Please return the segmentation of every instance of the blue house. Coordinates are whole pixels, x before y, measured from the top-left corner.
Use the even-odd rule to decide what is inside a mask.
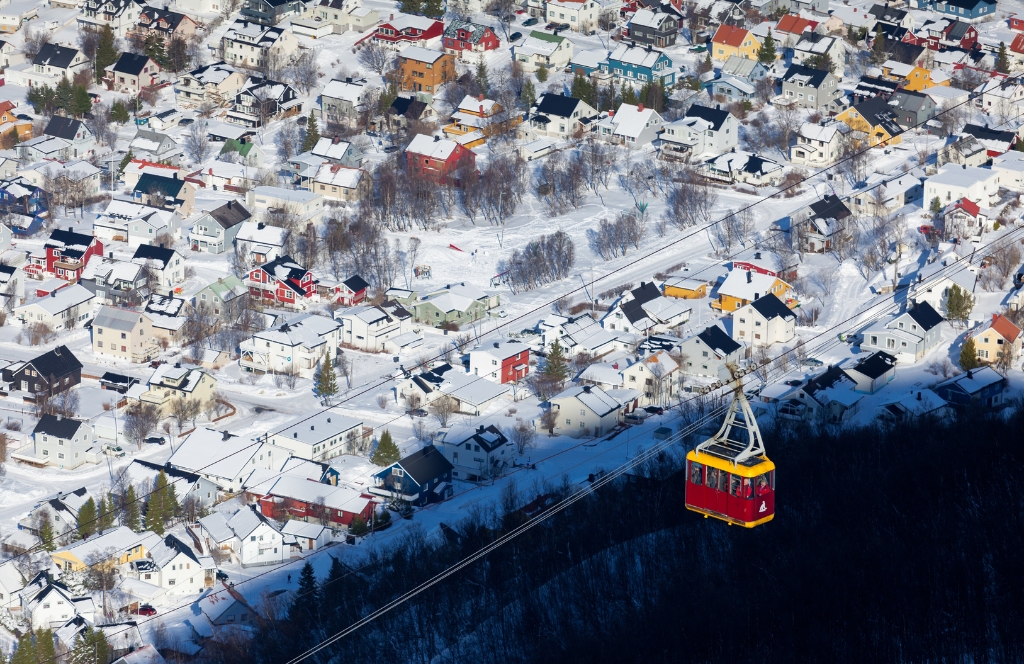
[[[964,22],[975,22],[995,14],[997,4],[996,0],[910,0],[910,6],[915,9],[930,10],[949,17],[954,17]]]
[[[47,214],[46,194],[43,190],[23,177],[15,177],[8,179],[0,180],[0,209],[9,216],[10,223],[14,234],[21,237],[28,237],[38,233],[43,224],[44,218]]]
[[[745,101],[749,101],[754,99],[756,95],[756,90],[754,85],[748,81],[734,76],[725,75],[719,78],[711,80],[703,86],[709,90],[712,97],[722,97],[728,102]]]
[[[644,47],[627,44],[619,44],[606,60],[600,63],[601,73],[612,74],[616,79],[620,79],[641,84],[652,82],[657,82],[666,87],[674,84],[676,73],[671,59],[664,53],[648,46]]]
[[[1006,378],[989,366],[985,366],[978,369],[970,370],[946,380],[936,386],[933,391],[946,401],[955,406],[971,406],[989,409],[997,408],[1003,401],[1002,397],[1006,384]]]
[[[401,499],[415,506],[421,506],[449,499],[453,495],[452,478],[453,466],[436,447],[430,445],[396,462],[374,475],[374,486],[369,490],[372,494],[394,499]]]

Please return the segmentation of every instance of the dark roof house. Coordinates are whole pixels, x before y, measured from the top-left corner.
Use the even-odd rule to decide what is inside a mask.
[[[32,61],[33,65],[39,65],[62,69],[66,69],[71,65],[75,58],[79,54],[79,50],[71,47],[48,43],[44,44],[36,56]]]
[[[64,139],[69,141],[75,139],[82,125],[81,121],[61,116],[53,115],[44,130],[44,134]]]
[[[112,68],[114,72],[127,74],[133,76],[139,76],[147,65],[152,59],[145,55],[140,55],[124,52],[120,56]]]
[[[796,318],[796,314],[779,299],[776,295],[770,293],[757,299],[750,303],[750,306],[763,316],[767,320],[772,320],[776,318]]]
[[[209,212],[210,217],[214,219],[221,227],[227,229],[252,218],[252,214],[240,203],[236,201],[228,201],[227,203]]]
[[[693,104],[686,113],[684,117],[694,117],[702,119],[710,123],[713,131],[717,131],[721,129],[722,125],[730,115],[728,111],[712,108],[698,104]]]

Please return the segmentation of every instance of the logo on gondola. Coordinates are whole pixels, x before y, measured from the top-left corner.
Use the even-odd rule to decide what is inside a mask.
[[[766,511],[766,505],[765,501],[762,501],[762,503],[758,511],[760,512],[758,513],[762,513]]]

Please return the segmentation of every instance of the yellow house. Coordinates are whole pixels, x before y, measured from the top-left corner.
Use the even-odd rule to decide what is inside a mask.
[[[978,359],[986,363],[1015,362],[1021,351],[1022,343],[1022,337],[1021,330],[1003,315],[993,314],[991,322],[974,335],[975,346]],[[1004,360],[1004,354],[1008,354],[1008,359]]]
[[[443,128],[443,132],[447,138],[462,137],[453,139],[470,149],[484,144],[487,138],[495,134],[507,132],[521,123],[521,116],[517,113],[507,114],[501,104],[486,98],[482,94],[477,97],[466,95],[451,118],[451,123]]]
[[[719,287],[717,293],[718,299],[711,304],[712,308],[725,312],[732,312],[768,294],[773,294],[792,308],[797,302],[789,297],[791,286],[777,277],[740,269],[733,269],[727,275],[725,279]]]
[[[874,97],[849,108],[838,114],[836,118],[846,124],[855,132],[859,132],[862,136],[852,136],[855,146],[866,138],[870,147],[899,144],[902,140],[901,134],[902,130],[895,120],[895,116],[883,97]]]
[[[78,572],[84,570],[88,567],[104,563],[123,565],[135,560],[146,558],[151,547],[160,542],[160,537],[151,531],[136,533],[127,527],[120,526],[54,551],[50,553],[51,559],[63,571]]]
[[[893,60],[888,60],[882,66],[883,77],[889,80],[902,83],[902,88],[908,91],[918,92],[930,87],[939,86],[949,87],[950,83],[950,76],[941,70],[930,70],[920,66],[904,64]]]
[[[136,398],[144,403],[156,405],[160,410],[162,418],[171,415],[174,402],[179,399],[199,404],[199,413],[214,398],[216,390],[216,379],[204,371],[194,368],[183,368],[178,365],[163,364],[157,369],[149,380],[148,389]],[[132,400],[130,392],[128,398]]]
[[[729,57],[734,56],[750,60],[756,60],[758,52],[762,45],[759,39],[749,31],[739,27],[727,25],[721,25],[716,32],[712,40],[712,58],[722,61],[728,60]]]
[[[663,294],[668,297],[673,297],[683,299],[698,299],[706,297],[708,293],[708,284],[703,280],[686,277],[671,277],[665,281],[663,289]]]

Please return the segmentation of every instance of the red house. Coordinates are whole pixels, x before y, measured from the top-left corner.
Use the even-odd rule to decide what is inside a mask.
[[[1013,15],[1009,18],[1009,26],[1011,30],[1020,31],[1024,31],[1024,18],[1020,18]]]
[[[98,238],[68,230],[58,230],[53,231],[45,244],[46,258],[45,271],[73,283],[78,281],[90,258],[95,255],[102,256],[104,247]]]
[[[366,299],[367,291],[369,284],[357,274],[343,281],[325,280],[321,279],[318,284],[317,289],[321,298],[326,301],[339,303],[343,306],[353,306],[362,302]]]
[[[251,297],[258,298],[265,303],[277,302],[285,306],[301,307],[305,301],[317,293],[317,282],[310,271],[301,266],[288,256],[281,256],[251,270],[245,280]]]
[[[398,51],[408,45],[426,46],[428,42],[441,37],[444,31],[443,21],[420,16],[405,14],[391,14],[389,20],[382,23],[378,26],[374,38],[379,44]]]
[[[926,21],[922,26],[906,33],[901,41],[937,51],[952,48],[971,50],[977,45],[978,33],[976,28],[970,24],[959,21],[943,18]]]
[[[375,503],[373,497],[351,488],[326,484],[313,480],[290,476],[283,476],[275,482],[266,495],[260,498],[259,507],[262,514],[270,518],[281,519],[286,515],[290,518],[304,521],[325,519],[330,524],[348,527],[357,515],[368,523],[372,515]],[[318,498],[323,498],[323,508],[318,505]]]
[[[421,174],[440,182],[453,173],[461,166],[465,164],[475,168],[475,154],[471,151],[455,141],[426,135],[418,134],[409,145],[405,151],[407,171],[412,174]]]
[[[514,382],[523,378],[529,373],[530,349],[520,342],[515,340],[511,340],[478,347],[470,351],[470,373],[477,375],[502,384]]]
[[[761,252],[754,252],[752,257],[740,259],[741,258],[733,259],[732,268],[753,272],[770,276],[778,277],[779,275],[771,260],[762,258]]]
[[[443,36],[443,46],[445,51],[460,58],[464,58],[471,53],[478,53],[497,49],[501,42],[490,27],[466,21],[454,20],[445,30]]]

